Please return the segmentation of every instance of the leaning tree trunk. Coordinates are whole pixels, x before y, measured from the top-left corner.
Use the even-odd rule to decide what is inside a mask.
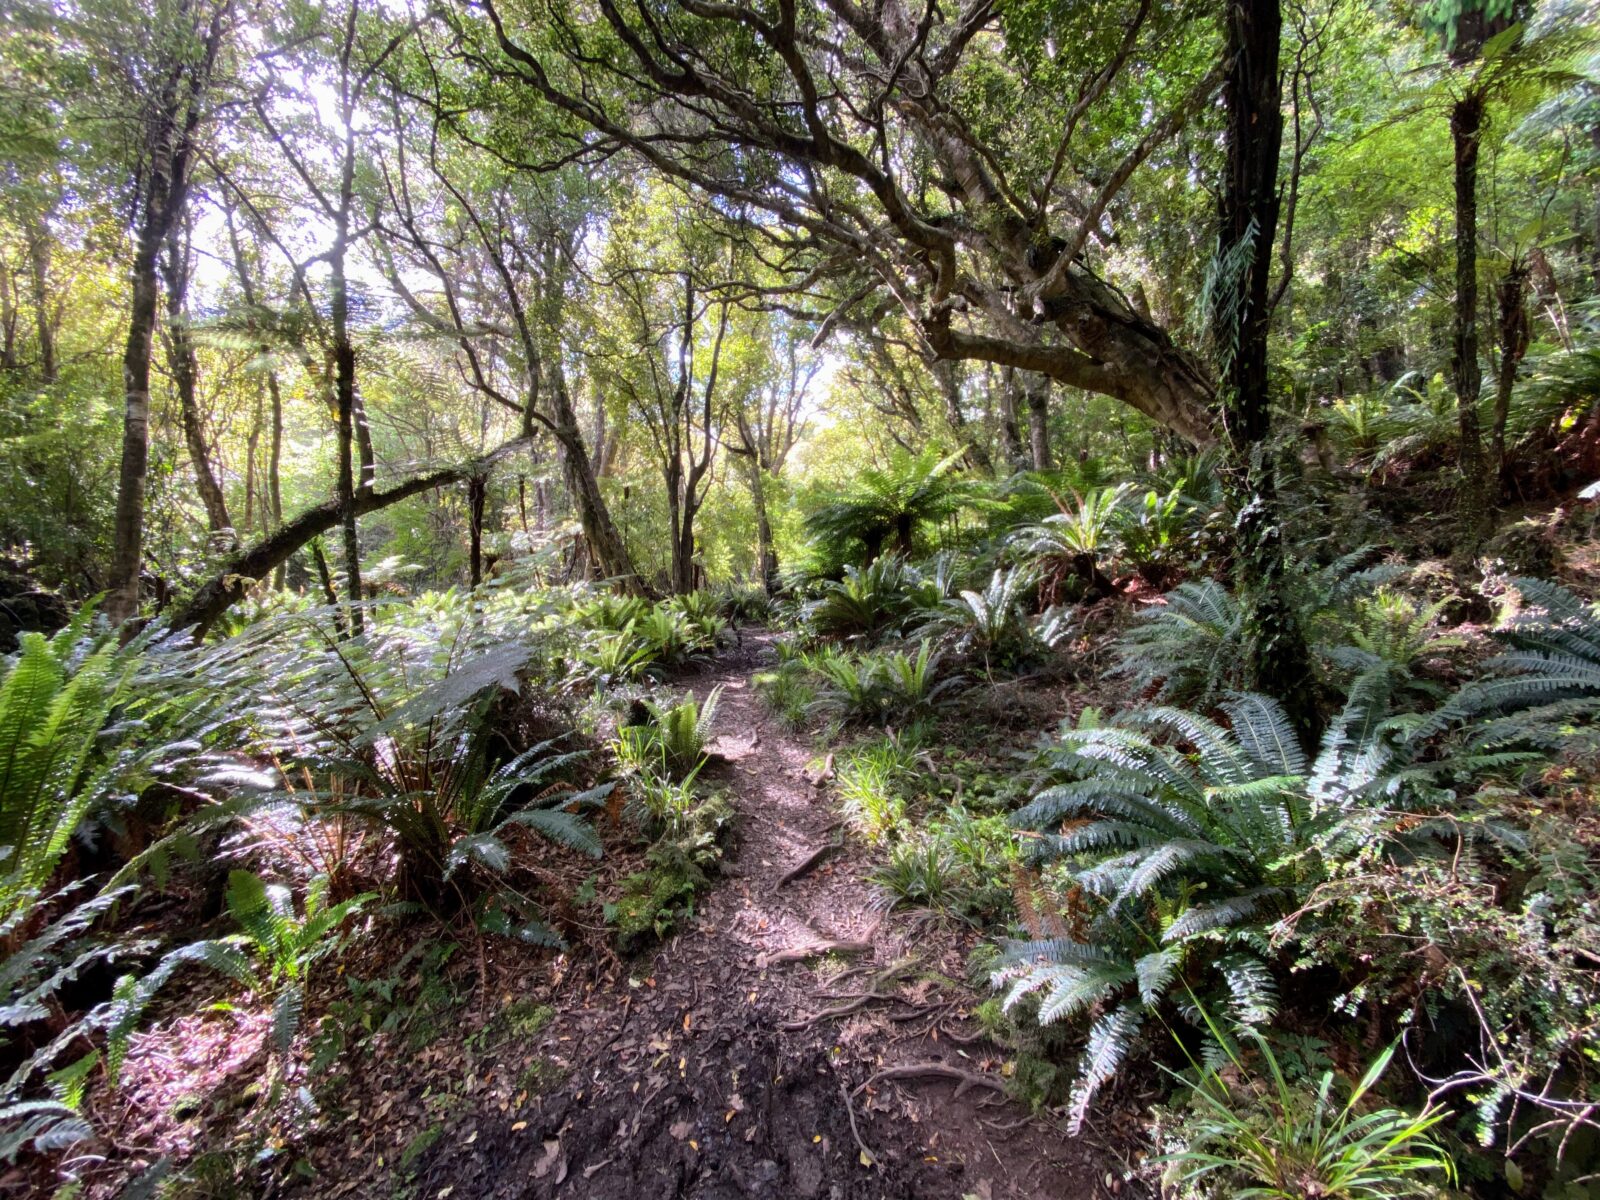
[[[198,492],[207,515],[208,527],[213,536],[233,528],[224,493],[212,463],[197,395],[198,361],[187,312],[187,292],[190,276],[187,248],[182,243],[179,226],[176,222],[168,240],[166,267],[167,336],[169,368],[179,403],[181,422]]]
[[[1214,297],[1213,325],[1220,347],[1221,398],[1233,504],[1236,576],[1249,636],[1249,674],[1252,687],[1281,699],[1301,728],[1308,731],[1314,720],[1305,634],[1287,597],[1286,546],[1267,441],[1271,429],[1267,342],[1271,317],[1269,281],[1279,210],[1277,178],[1282,132],[1280,58],[1281,15],[1278,0],[1230,0],[1225,11],[1228,66],[1223,88],[1226,111],[1226,169],[1221,205],[1221,230],[1217,252],[1220,271]]]
[[[150,406],[150,371],[158,303],[158,257],[171,225],[170,156],[159,154],[149,168],[153,176],[146,194],[132,269],[128,330],[123,355],[124,425],[113,533],[113,549],[105,608],[111,623],[117,624],[133,616],[138,606],[146,482],[148,471],[148,437]]]
[[[171,620],[173,630],[193,629],[197,641],[230,606],[243,598],[254,583],[265,578],[309,543],[343,522],[347,506],[337,497],[305,511],[256,542],[235,552],[212,578],[199,588]],[[494,464],[527,448],[529,442],[520,438],[503,445],[481,459],[431,471],[382,489],[372,488],[354,497],[354,513],[359,516],[374,512],[425,491],[486,473]]]
[[[564,371],[558,359],[551,363],[552,386],[549,390],[553,433],[561,449],[560,457],[563,479],[578,515],[587,544],[603,574],[625,593],[639,595],[644,591],[622,539],[613,522],[599,485],[567,391]]]
[[[1466,544],[1474,548],[1486,534],[1490,518],[1488,481],[1485,473],[1478,406],[1482,380],[1479,362],[1477,268],[1477,212],[1476,191],[1480,137],[1484,108],[1484,93],[1473,87],[1454,104],[1451,115],[1451,129],[1454,147],[1455,250],[1455,302],[1453,348],[1453,369],[1458,411],[1460,489],[1457,504]]]

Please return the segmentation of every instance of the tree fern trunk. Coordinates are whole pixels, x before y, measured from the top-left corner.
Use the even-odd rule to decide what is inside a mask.
[[[1287,595],[1287,552],[1269,447],[1270,403],[1267,350],[1271,316],[1269,292],[1273,245],[1279,217],[1278,164],[1282,135],[1280,53],[1281,15],[1277,0],[1230,0],[1226,14],[1227,70],[1223,90],[1227,113],[1226,162],[1216,278],[1213,288],[1213,326],[1218,343],[1229,482],[1235,514],[1235,571],[1250,638],[1249,675],[1255,688],[1281,699],[1304,731],[1314,723],[1308,653],[1303,630]]]
[[[1482,92],[1473,87],[1454,104],[1450,120],[1454,151],[1455,251],[1455,303],[1452,371],[1457,394],[1460,484],[1458,507],[1467,546],[1474,547],[1487,532],[1489,509],[1478,406],[1482,381],[1479,360],[1477,266],[1476,244],[1477,230],[1476,184],[1484,99]]]

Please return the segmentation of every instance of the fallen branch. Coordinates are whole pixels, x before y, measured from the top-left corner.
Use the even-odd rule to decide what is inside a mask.
[[[856,1095],[872,1084],[884,1080],[903,1080],[925,1078],[939,1078],[953,1080],[958,1083],[955,1095],[958,1099],[969,1087],[981,1087],[1004,1093],[1006,1089],[1003,1082],[994,1078],[941,1063],[925,1062],[886,1068],[872,1075],[855,1090]]]
[[[838,840],[833,840],[823,844],[806,856],[802,861],[779,878],[773,886],[774,891],[806,875],[816,868],[828,856],[841,848],[842,842]],[[824,830],[824,834],[831,834],[840,828],[837,823]]]
[[[342,506],[336,498],[309,509],[259,541],[234,553],[211,580],[200,587],[171,621],[173,631],[193,628],[196,642],[203,638],[208,629],[228,608],[243,598],[251,586],[269,575],[314,538],[336,526],[342,515]],[[481,458],[427,472],[385,488],[358,492],[353,502],[357,517],[377,511],[419,493],[486,473],[496,462],[530,445],[528,438],[509,441]]]
[[[833,953],[848,954],[869,953],[874,947],[871,941],[821,941],[804,946],[781,951],[766,958],[764,965],[775,965],[785,963],[803,961]]]

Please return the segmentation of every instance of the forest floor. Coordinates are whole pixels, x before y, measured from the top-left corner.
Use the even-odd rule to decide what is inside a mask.
[[[639,1200],[765,1198],[776,1200],[1020,1200],[1144,1196],[1129,1167],[1147,1141],[1131,1094],[1072,1136],[1050,1113],[1035,1115],[1006,1094],[1013,1063],[1006,1048],[987,1039],[973,1012],[991,993],[966,982],[966,958],[983,935],[968,925],[924,911],[891,911],[871,881],[872,851],[846,835],[813,747],[773,721],[753,690],[752,675],[774,657],[771,633],[746,630],[740,646],[673,684],[703,698],[720,686],[713,757],[699,783],[728,793],[738,812],[721,871],[674,933],[631,958],[618,955],[596,899],[645,864],[615,824],[601,863],[531,840],[519,858],[547,894],[572,897],[560,915],[571,944],[566,952],[392,925],[319,973],[310,1008],[324,1015],[303,1059],[263,1107],[269,1006],[242,996],[217,1004],[217,979],[197,972],[165,1002],[168,1019],[136,1037],[122,1086],[92,1101],[105,1137],[97,1155],[78,1164],[85,1200],[110,1200],[181,1168],[197,1196],[393,1197],[397,1200]],[[983,728],[1028,714],[1026,699],[993,693],[983,706]]]
[[[565,1063],[564,1081],[509,1114],[492,1102],[461,1118],[417,1165],[415,1194],[423,1197],[822,1198],[1088,1197],[1138,1194],[1102,1130],[1071,1137],[1052,1121],[1033,1117],[1004,1095],[1004,1052],[980,1036],[968,1014],[983,999],[960,981],[972,934],[938,928],[927,917],[888,915],[865,879],[870,863],[842,834],[826,793],[806,772],[811,751],[768,718],[751,687],[751,673],[770,652],[770,636],[746,634],[742,647],[686,683],[701,697],[722,686],[713,777],[735,796],[741,820],[724,875],[700,901],[689,927],[591,993],[560,1003],[526,1055]]]

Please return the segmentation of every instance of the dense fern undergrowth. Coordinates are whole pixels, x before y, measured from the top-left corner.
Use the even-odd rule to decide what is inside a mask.
[[[984,1029],[1011,1049],[1017,1094],[1065,1116],[1069,1131],[1124,1102],[1123,1077],[1168,1073],[1142,1173],[1185,1195],[1221,1195],[1302,1154],[1312,1178],[1376,1178],[1383,1196],[1539,1180],[1547,1195],[1584,1194],[1600,1005],[1592,720],[1600,706],[1600,613],[1564,586],[1488,564],[1479,584],[1374,544],[1296,566],[1291,599],[1311,638],[1319,729],[1297,728],[1277,700],[1243,690],[1247,622],[1232,592],[1192,567],[1217,533],[1211,499],[1189,479],[1077,490],[1042,476],[997,494],[963,491],[958,548],[918,520],[912,556],[889,552],[840,515],[856,499],[844,492],[813,523],[819,557],[859,557],[839,572],[793,573],[779,594],[701,592],[658,602],[506,573],[483,587],[372,601],[355,636],[346,610],[270,592],[200,644],[154,624],[122,643],[90,604],[53,637],[25,633],[0,682],[6,1062],[3,1157],[72,1174],[74,1148],[94,1143],[92,1095],[113,1092],[151,1015],[206,995],[270,1012],[264,1113],[315,1087],[340,1055],[358,1054],[328,983],[357,947],[409,928],[441,947],[492,937],[573,954],[591,934],[588,910],[624,955],[670,934],[716,878],[735,809],[704,774],[720,694],[694,699],[676,680],[767,623],[777,654],[753,678],[773,722],[834,758],[831,802],[874,860],[872,883],[896,919],[939,923],[969,939]],[[220,898],[177,924],[148,921],[167,898]],[[595,874],[601,855],[631,863],[624,875]]]

